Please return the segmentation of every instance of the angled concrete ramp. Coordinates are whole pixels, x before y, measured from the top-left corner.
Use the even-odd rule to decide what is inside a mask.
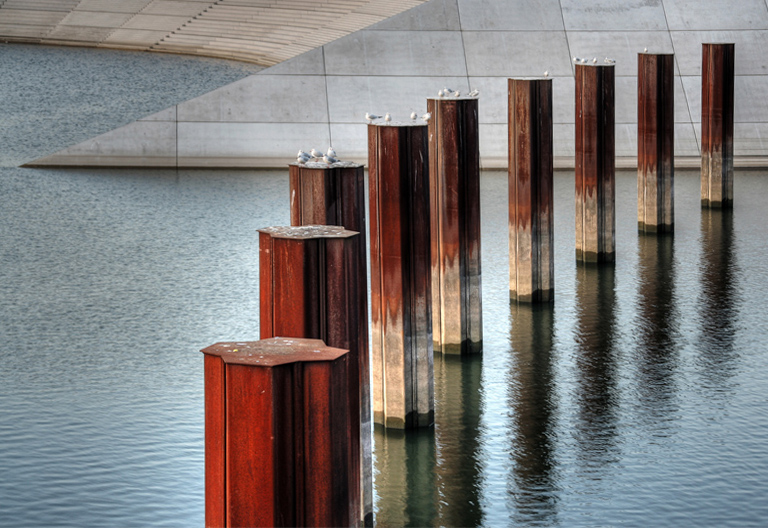
[[[254,62],[263,66],[270,66],[380,21],[425,1],[420,0],[105,0],[0,0],[0,41],[115,48],[211,56]]]
[[[282,166],[293,159],[298,148],[323,148],[332,143],[342,158],[365,162],[367,155],[365,112],[392,113],[395,119],[406,119],[410,111],[425,112],[427,98],[446,85],[462,91],[480,88],[481,163],[486,167],[505,167],[507,155],[507,77],[542,75],[546,69],[554,81],[554,139],[556,162],[560,167],[574,163],[574,87],[572,57],[616,58],[616,151],[620,165],[634,165],[636,153],[637,53],[646,48],[652,52],[676,53],[675,113],[676,155],[679,163],[699,164],[701,42],[726,41],[736,42],[736,99],[735,152],[738,164],[764,164],[768,152],[768,45],[768,8],[763,0],[740,0],[738,10],[727,0],[651,0],[640,2],[614,0],[432,0],[388,19],[320,46],[249,77],[112,132],[37,161],[35,165],[111,165],[110,159],[156,159],[159,167],[174,159],[178,167],[241,167]],[[135,139],[163,133],[162,125],[174,139],[158,136],[151,149]]]

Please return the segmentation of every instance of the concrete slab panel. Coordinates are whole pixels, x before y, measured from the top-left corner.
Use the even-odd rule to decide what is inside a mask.
[[[81,0],[78,4],[75,10],[80,11],[99,11],[127,13],[137,13],[149,4],[153,0],[122,0],[118,3],[113,0]]]
[[[695,157],[700,156],[700,149],[696,134],[692,123],[676,123],[674,131],[675,136],[674,140],[675,144],[674,152],[675,156]]]
[[[536,32],[511,31],[505,32],[463,31],[469,75],[473,77],[488,77],[492,76],[503,77],[532,76],[540,77],[547,69],[553,77],[573,75],[565,32],[560,31]]]
[[[668,24],[669,30],[728,30],[751,29],[768,29],[768,8],[763,0],[740,0],[736,3],[731,0],[707,0],[705,4],[700,0],[664,0],[664,7]]]
[[[315,145],[326,146],[330,143],[328,124],[240,123],[191,123],[180,122],[178,126],[178,144],[179,166],[205,166],[204,159],[227,158],[274,158],[286,155],[295,161],[295,154],[300,149],[310,149]]]
[[[681,75],[690,76],[701,75],[702,57],[702,43],[726,42],[735,44],[735,75],[768,74],[768,30],[756,30],[752,31],[675,31],[670,33],[674,43],[678,65]]]
[[[637,54],[647,48],[652,53],[674,53],[673,44],[668,32],[664,31],[568,31],[568,42],[570,49],[570,55],[590,59],[596,58],[602,64],[606,56],[616,60],[615,71],[616,76],[626,76],[637,75]]]
[[[270,67],[263,70],[257,75],[322,75],[325,73],[324,68],[323,47],[319,47]]]
[[[102,42],[110,44],[118,44],[150,46],[158,42],[167,35],[167,31],[136,30],[138,29],[116,29]]]
[[[184,24],[189,21],[190,17],[182,16],[143,15],[139,14],[134,16],[126,23],[121,27],[128,29],[163,30],[172,31],[179,28]]]
[[[764,75],[754,76],[736,76],[734,80],[734,123],[753,123],[768,122],[768,99],[766,95],[766,86],[768,86],[768,76]],[[683,77],[683,82],[688,99],[691,115],[694,122],[701,122],[701,77]]]
[[[34,161],[30,165],[118,166],[129,159],[133,160],[128,165],[139,166],[143,163],[149,166],[175,166],[176,150],[176,123],[151,121],[137,121],[68,148],[47,157]]]
[[[508,133],[506,124],[484,124],[480,123],[478,127],[479,135],[479,145],[481,161],[481,168],[484,160],[492,159],[497,160],[493,166],[498,166],[500,160],[504,161],[505,167],[508,162],[508,154],[507,139]]]
[[[333,146],[341,160],[354,161],[367,165],[368,155],[368,146],[367,125],[363,122],[356,124],[331,124],[331,137]]]
[[[609,31],[632,30],[667,30],[667,26],[664,9],[661,0],[561,0],[562,12],[566,30],[605,30]]]
[[[409,116],[414,110],[420,116],[426,112],[426,98],[437,96],[438,91],[446,86],[464,93],[468,92],[467,77],[376,77],[354,76],[328,76],[328,103],[331,121],[335,123],[364,123],[366,112],[383,115],[389,112],[394,120],[410,120]]]
[[[461,29],[459,22],[459,12],[456,0],[432,0],[426,3],[371,26],[366,29],[377,30],[457,30]]]
[[[134,15],[126,13],[106,13],[102,12],[72,11],[59,23],[62,25],[88,27],[94,27],[117,28],[121,26]]]
[[[466,67],[463,55],[461,33],[454,31],[397,31],[363,30],[325,45],[326,72],[330,75],[359,75],[382,76],[396,75],[417,76],[459,76],[466,75]]]
[[[511,2],[500,0],[458,0],[462,30],[467,31],[497,30],[507,31],[511,30],[534,31],[562,31],[564,27],[559,0],[518,0]]]
[[[637,157],[637,127],[635,123],[616,123],[615,128],[615,155],[617,158],[622,157]]]
[[[84,42],[100,42],[109,36],[113,29],[108,27],[88,27],[65,25],[60,25],[53,28],[45,37],[44,41],[61,41]]]
[[[764,156],[768,148],[768,123],[736,123],[734,126],[734,156]]]
[[[176,106],[173,106],[155,113],[140,119],[140,121],[169,121],[176,122]]]
[[[555,157],[575,157],[575,124],[571,123],[567,124],[553,124],[553,149]]]
[[[160,0],[155,0],[144,9],[142,10],[142,14],[149,15],[161,15],[184,16],[193,17],[201,13],[208,7],[208,3],[193,3],[186,1]]]
[[[324,77],[319,76],[265,75],[253,75],[178,105],[179,121],[295,123],[328,122],[328,117]]]
[[[470,77],[471,87],[480,89],[479,114],[479,123],[494,124],[507,124],[508,118],[508,77]],[[575,123],[574,113],[575,109],[574,105],[575,89],[573,77],[553,77],[553,123]]]

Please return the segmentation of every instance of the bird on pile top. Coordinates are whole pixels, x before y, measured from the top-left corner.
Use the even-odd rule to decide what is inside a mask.
[[[309,153],[299,149],[297,156],[297,164],[304,164],[312,160],[322,160],[329,165],[338,162],[339,160],[335,151],[331,145],[325,154],[316,149],[312,148]]]

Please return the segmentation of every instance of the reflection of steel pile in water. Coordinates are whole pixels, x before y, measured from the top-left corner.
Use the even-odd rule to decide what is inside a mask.
[[[552,371],[553,323],[553,312],[551,306],[512,305],[512,328],[510,336],[512,347],[512,364],[508,373],[508,391],[513,420],[510,429],[510,445],[514,466],[508,478],[508,491],[514,506],[510,510],[517,512],[515,520],[523,525],[535,522],[548,524],[555,522],[557,501],[554,452],[556,403],[554,399],[555,379]]]

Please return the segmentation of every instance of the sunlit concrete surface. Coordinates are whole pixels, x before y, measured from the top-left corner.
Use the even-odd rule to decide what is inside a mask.
[[[765,166],[768,155],[768,81],[768,8],[763,0],[739,0],[737,8],[728,0],[651,0],[640,2],[615,0],[430,0],[375,24],[332,41],[320,42],[312,49],[237,82],[35,162],[39,165],[145,165],[191,167],[280,167],[294,159],[297,149],[323,148],[332,143],[343,160],[367,161],[365,112],[392,113],[394,119],[405,119],[413,110],[420,114],[426,110],[426,99],[444,86],[463,91],[479,88],[481,164],[486,168],[507,166],[507,77],[540,76],[547,70],[553,79],[555,165],[563,168],[574,163],[574,86],[572,57],[616,59],[616,154],[618,167],[635,166],[637,150],[637,52],[675,53],[675,153],[677,166],[698,166],[700,162],[701,81],[701,42],[735,41],[736,58],[734,147],[737,166]],[[6,5],[22,0],[7,0],[0,8],[0,29]],[[221,25],[221,38],[229,38],[231,29]],[[386,5],[411,6],[398,0]]]
[[[424,0],[87,0],[0,0],[0,41],[7,41],[61,45],[89,46],[202,55],[249,61],[265,66],[271,66],[392,16],[406,9],[421,4]]]

